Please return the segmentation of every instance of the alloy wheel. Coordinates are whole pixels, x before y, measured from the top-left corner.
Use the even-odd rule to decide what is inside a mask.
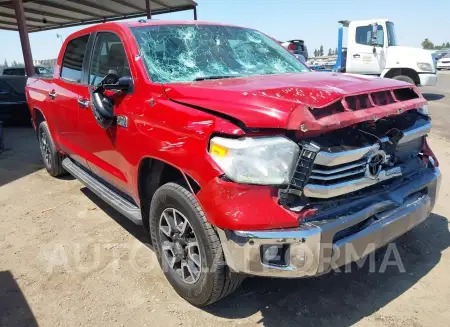
[[[41,151],[43,158],[48,166],[51,166],[52,161],[51,156],[51,152],[49,139],[47,133],[45,133],[44,131],[41,133],[40,142]]]
[[[201,258],[199,245],[195,234],[191,225],[186,217],[179,211],[173,208],[166,208],[160,216],[159,229],[161,244],[161,248],[169,267],[174,270],[182,281],[188,284],[193,284],[198,281],[201,273]]]

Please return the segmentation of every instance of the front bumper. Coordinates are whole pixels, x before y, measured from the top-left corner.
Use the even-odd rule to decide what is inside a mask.
[[[450,69],[450,63],[442,63],[438,62],[436,66],[437,66],[438,69]]]
[[[420,73],[419,75],[420,81],[420,85],[423,86],[435,86],[437,83],[437,77],[436,73]]]
[[[441,176],[438,168],[427,168],[416,175],[407,182],[388,192],[378,196],[378,200],[367,207],[356,212],[342,212],[334,217],[339,218],[307,222],[294,229],[255,231],[232,231],[218,229],[227,265],[236,272],[260,276],[290,278],[306,277],[319,275],[346,264],[364,257],[375,250],[387,244],[425,220],[430,214],[435,202],[440,184]],[[278,265],[264,262],[261,249],[265,245],[276,245],[287,249],[283,254],[286,264]]]

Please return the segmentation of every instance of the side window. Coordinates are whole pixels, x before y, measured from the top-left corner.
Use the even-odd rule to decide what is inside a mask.
[[[13,93],[11,89],[7,84],[2,81],[0,81],[0,96],[12,95],[11,94]]]
[[[371,35],[372,37],[372,26],[368,25],[369,26],[360,26],[356,28],[356,35],[355,39],[356,43],[366,45],[372,46]],[[379,46],[383,46],[384,44],[384,30],[382,25],[378,25],[377,34],[377,42]]]
[[[61,73],[61,78],[73,82],[77,83],[81,83],[82,75],[82,67],[86,49],[89,37],[89,35],[85,35],[72,40],[68,43],[63,59]]]
[[[111,70],[116,71],[119,77],[127,76],[131,76],[130,68],[123,45],[120,39],[116,34],[107,32],[98,33],[95,44],[93,53],[91,59],[89,74],[89,85],[97,85],[108,73]]]

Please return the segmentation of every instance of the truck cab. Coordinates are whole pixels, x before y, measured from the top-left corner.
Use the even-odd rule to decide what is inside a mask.
[[[340,25],[338,36],[338,58],[334,70],[343,72],[378,76],[405,81],[415,85],[428,86],[435,85],[437,81],[436,68],[431,53],[427,50],[402,46],[398,44],[395,30],[395,26],[393,22],[387,19],[372,19],[374,20],[350,21],[340,21]],[[343,46],[344,38],[347,38],[347,47]],[[344,29],[346,29],[347,35],[344,34]]]

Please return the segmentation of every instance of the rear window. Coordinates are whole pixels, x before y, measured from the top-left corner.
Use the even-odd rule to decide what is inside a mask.
[[[61,73],[61,78],[73,82],[77,83],[81,83],[82,75],[82,70],[83,60],[85,53],[89,37],[89,35],[85,35],[74,39],[69,42],[66,49],[63,59]]]
[[[25,76],[25,69],[23,68],[17,68],[11,69],[12,68],[8,69],[4,69],[3,74],[3,75],[18,76]]]

